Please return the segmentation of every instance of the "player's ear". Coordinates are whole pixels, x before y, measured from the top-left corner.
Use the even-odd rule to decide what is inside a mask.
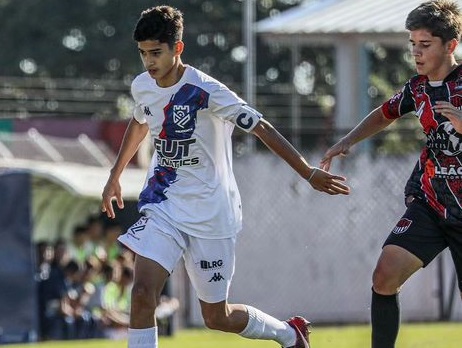
[[[454,39],[452,39],[447,43],[448,51],[449,54],[453,54],[455,51],[458,45],[458,40]]]
[[[184,42],[182,41],[177,41],[175,44],[174,49],[176,57],[177,56],[181,55],[183,53],[184,47]]]

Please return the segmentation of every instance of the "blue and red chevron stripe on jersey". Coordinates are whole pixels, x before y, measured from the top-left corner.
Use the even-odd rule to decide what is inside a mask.
[[[179,91],[173,95],[169,102],[164,108],[164,121],[162,126],[162,130],[159,135],[159,138],[164,139],[186,139],[191,137],[195,128],[197,115],[197,111],[208,107],[208,102],[209,94],[199,87],[190,84],[186,84],[181,87]]]
[[[168,157],[169,160],[181,160],[182,157],[188,155],[190,142],[186,144],[183,140],[191,138],[195,130],[197,118],[197,111],[208,107],[209,94],[199,87],[189,84],[185,84],[172,97],[169,102],[164,108],[164,120],[159,137],[162,142],[156,149],[159,162],[163,162],[162,159]],[[159,203],[167,199],[166,191],[177,179],[177,167],[171,166],[167,166],[159,164],[154,169],[154,174],[149,179],[146,187],[140,194],[138,208],[148,203]]]

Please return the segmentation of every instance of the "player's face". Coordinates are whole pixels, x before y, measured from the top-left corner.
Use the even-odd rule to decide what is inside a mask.
[[[138,48],[141,59],[145,68],[153,79],[155,79],[158,85],[162,87],[168,87],[178,82],[178,76],[177,72],[180,59],[179,60],[183,47],[183,42],[177,42],[172,49],[167,43],[161,43],[157,40],[148,40],[139,42],[138,43]]]
[[[410,38],[411,52],[414,58],[416,67],[417,73],[421,75],[427,75],[430,81],[434,81],[443,80],[451,70],[452,66],[453,42],[443,43],[441,38],[433,36],[428,30],[424,29],[410,31]]]

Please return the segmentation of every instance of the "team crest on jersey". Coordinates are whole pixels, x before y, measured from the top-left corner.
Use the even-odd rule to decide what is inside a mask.
[[[456,131],[453,126],[451,122],[447,121],[441,123],[438,127],[429,134],[427,138],[427,146],[432,149],[437,149],[441,151],[448,156],[456,156],[462,153],[462,138]]]
[[[406,218],[402,218],[396,225],[392,231],[395,234],[401,234],[407,231],[410,226],[411,226],[412,222],[413,221]]]
[[[173,105],[173,119],[176,125],[177,125],[182,128],[184,128],[188,123],[191,119],[189,105]]]
[[[421,97],[425,92],[425,84],[421,82],[422,83],[419,83],[416,87],[416,89],[415,89],[418,96],[419,97]]]
[[[462,89],[462,78],[459,76],[455,82],[455,85],[454,90],[457,91],[461,91]]]

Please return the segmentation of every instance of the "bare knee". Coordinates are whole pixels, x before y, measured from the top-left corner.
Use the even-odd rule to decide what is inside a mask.
[[[389,269],[385,266],[379,263],[374,270],[372,280],[373,284],[373,288],[375,292],[383,295],[390,295],[398,292],[401,285],[398,281],[394,273]]]
[[[373,274],[373,288],[375,292],[384,295],[391,295],[397,293],[406,280],[415,272],[423,266],[422,261],[412,254],[404,249],[400,247],[392,245],[387,245],[383,250]]]

